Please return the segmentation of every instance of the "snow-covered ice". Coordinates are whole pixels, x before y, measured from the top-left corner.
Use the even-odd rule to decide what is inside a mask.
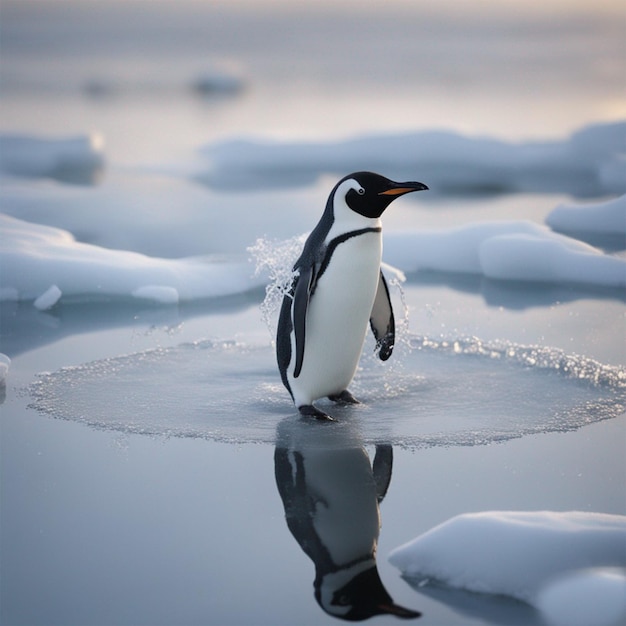
[[[555,231],[574,233],[592,233],[615,234],[626,236],[626,194],[616,198],[602,202],[587,203],[583,205],[577,204],[561,204],[554,208],[546,218],[546,224]]]
[[[3,269],[1,300],[35,300],[55,284],[65,297],[141,297],[164,303],[243,293],[267,283],[267,276],[256,274],[244,248],[224,259],[189,257],[166,259],[79,242],[67,230],[35,224],[0,214],[3,237],[0,259]],[[385,233],[385,261],[405,273],[425,270],[482,275],[491,279],[561,284],[579,284],[616,288],[626,286],[626,259],[603,252],[578,240],[551,231],[546,227],[531,222],[505,221],[499,222],[481,222],[454,229]],[[223,221],[239,232],[240,241],[253,243],[257,224],[242,222],[235,215]],[[192,249],[201,245],[208,223],[193,230],[189,244]],[[133,226],[138,241],[149,240],[139,220]],[[285,242],[275,242],[277,254]],[[288,267],[293,260],[282,259]],[[58,220],[65,219],[61,210]],[[172,246],[182,246],[180,240]]]
[[[253,268],[246,258],[232,259],[199,258],[167,259],[149,257],[135,252],[108,249],[76,241],[69,231],[33,224],[0,214],[0,222],[3,238],[0,260],[2,267],[3,297],[9,300],[35,300],[39,309],[55,305],[63,293],[62,299],[134,297],[149,299],[162,303],[208,298],[243,293],[263,284],[262,279],[254,276]]]
[[[65,297],[134,295],[165,303],[243,292],[262,283],[262,277],[253,277],[243,258],[246,249],[261,235],[294,236],[317,221],[321,209],[313,205],[311,192],[288,189],[327,172],[365,167],[396,171],[397,175],[416,172],[434,189],[442,192],[451,187],[493,189],[497,182],[510,190],[543,189],[541,181],[547,180],[559,190],[590,194],[623,192],[619,184],[606,184],[601,174],[606,164],[625,163],[622,153],[626,122],[585,127],[564,141],[511,144],[490,139],[469,138],[448,132],[423,132],[412,135],[365,137],[330,145],[234,142],[206,148],[224,185],[232,184],[235,173],[248,181],[269,180],[279,171],[282,191],[275,191],[251,212],[249,196],[218,196],[193,185],[197,170],[172,170],[170,185],[149,178],[144,185],[118,183],[102,188],[75,188],[43,181],[27,185],[5,174],[2,187],[3,211],[17,219],[49,224],[53,229],[3,217],[3,272],[2,299],[36,299],[55,284]],[[450,229],[385,232],[385,260],[403,272],[431,271],[473,274],[499,280],[588,285],[621,289],[626,283],[626,260],[554,231],[626,233],[626,194],[615,199],[581,207],[557,206],[547,218],[548,227],[527,221],[486,221]],[[0,137],[2,171],[15,175],[74,179],[103,165],[102,140],[97,135],[61,140],[9,135]],[[235,253],[242,257],[235,263],[217,265],[188,257],[211,252]],[[276,226],[273,234],[266,221],[270,213]],[[69,233],[78,233],[93,246],[77,240]],[[177,257],[166,262],[161,256]],[[37,252],[29,245],[37,241]]]
[[[405,272],[425,270],[483,275],[488,278],[503,280],[517,280],[560,283],[577,283],[617,287],[626,286],[626,260],[606,254],[580,241],[552,232],[546,227],[530,222],[505,221],[477,223],[455,229],[392,233],[385,234],[385,260]]]
[[[478,192],[563,191],[582,196],[625,193],[626,189],[626,164],[625,153],[626,121],[588,126],[559,141],[510,143],[489,137],[471,137],[448,131],[426,131],[411,133],[364,136],[352,139],[325,143],[264,141],[251,139],[233,139],[206,146],[202,151],[210,165],[203,177],[206,183],[217,188],[230,186],[234,183],[241,187],[266,187],[310,183],[323,173],[333,173],[342,176],[351,171],[362,169],[384,172],[396,179],[414,179],[415,172],[436,192]]]
[[[177,258],[215,253],[223,254],[242,253],[259,237],[288,238],[311,227],[320,216],[321,208],[314,189],[276,190],[266,194],[215,194],[186,178],[186,168],[181,175],[176,167],[168,166],[166,173],[114,171],[108,173],[104,184],[91,187],[62,184],[53,180],[30,180],[8,176],[0,180],[0,204],[2,213],[25,221],[59,228],[70,232],[80,241],[108,248],[130,250],[157,257]]]
[[[531,604],[543,611],[554,625],[577,624],[617,625],[626,614],[626,516],[599,513],[536,511],[491,511],[459,515],[435,527],[413,540],[393,550],[389,555],[389,561],[401,570],[404,576],[415,585],[442,584],[455,588],[481,593],[506,595]],[[573,621],[569,621],[579,592],[592,603]],[[598,602],[599,598],[607,596],[607,603]],[[580,621],[584,617],[593,621]]]
[[[100,133],[66,138],[48,138],[26,135],[0,135],[0,172],[32,178],[48,177],[74,183],[93,183],[104,166],[104,139]]]

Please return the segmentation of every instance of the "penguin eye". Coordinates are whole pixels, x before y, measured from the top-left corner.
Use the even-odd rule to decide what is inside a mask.
[[[363,195],[365,194],[365,190],[363,188],[359,188],[357,191],[359,195]]]

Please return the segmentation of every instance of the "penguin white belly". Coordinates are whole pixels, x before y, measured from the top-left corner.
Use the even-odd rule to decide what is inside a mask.
[[[291,369],[289,379],[296,406],[311,404],[315,400],[347,389],[355,373],[362,350],[377,289],[382,249],[380,232],[369,232],[351,238],[337,246],[325,271],[319,279],[309,303],[307,314],[304,356],[302,368],[298,378],[293,378]]]
[[[309,494],[316,499],[317,505],[311,519],[317,535],[330,554],[334,563],[343,566],[357,559],[373,555],[380,530],[380,518],[377,500],[376,485],[372,473],[372,467],[366,451],[362,448],[350,448],[327,450],[306,450],[303,458],[306,481]]]

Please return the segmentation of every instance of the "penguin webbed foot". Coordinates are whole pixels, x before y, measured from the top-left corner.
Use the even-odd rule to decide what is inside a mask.
[[[361,402],[357,399],[346,389],[338,394],[329,395],[328,397],[330,400],[339,404],[348,405],[352,405],[361,404]]]
[[[320,410],[312,404],[310,405],[303,405],[298,408],[300,415],[304,417],[314,418],[320,421],[332,422],[336,422],[337,420]]]

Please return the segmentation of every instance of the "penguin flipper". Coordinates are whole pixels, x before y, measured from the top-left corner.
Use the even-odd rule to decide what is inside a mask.
[[[391,481],[393,462],[393,447],[389,444],[376,444],[374,460],[372,465],[373,475],[376,485],[377,497],[378,503],[382,502],[386,494]]]
[[[383,361],[387,360],[391,355],[395,340],[395,323],[392,305],[386,281],[381,271],[379,275],[379,279],[378,286],[370,318],[370,323],[376,342],[376,347],[379,358]]]
[[[306,268],[299,268],[300,272],[294,289],[293,318],[296,354],[296,358],[293,377],[297,378],[300,374],[303,363],[305,345],[306,323],[306,317],[309,300],[314,284],[315,273],[313,266]]]

